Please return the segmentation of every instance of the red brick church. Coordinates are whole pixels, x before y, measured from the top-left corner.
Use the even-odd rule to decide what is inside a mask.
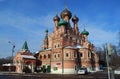
[[[99,70],[98,60],[98,56],[94,50],[94,45],[89,42],[87,38],[88,38],[89,32],[84,28],[85,29],[81,32],[79,31],[78,24],[79,19],[75,14],[72,18],[72,14],[66,7],[61,13],[59,18],[58,14],[53,18],[54,24],[54,32],[50,34],[48,34],[48,30],[46,30],[46,33],[42,47],[42,50],[38,52],[37,58],[40,60],[41,60],[42,64],[41,67],[44,66],[48,66],[50,69],[51,73],[76,73],[80,67],[86,67],[89,71],[94,70]],[[71,19],[74,25],[72,27],[70,21]]]
[[[59,18],[58,14],[53,18],[54,24],[54,32],[49,34],[48,35],[48,30],[46,30],[46,34],[41,48],[43,49],[41,50],[35,55],[37,59],[41,61],[41,64],[37,66],[36,66],[38,70],[42,68],[46,69],[45,70],[44,72],[54,73],[63,74],[75,74],[81,67],[85,67],[89,70],[87,71],[95,70],[99,70],[98,57],[98,56],[94,50],[94,45],[89,42],[88,39],[89,32],[84,28],[85,29],[81,32],[79,31],[78,24],[79,19],[75,14],[72,18],[72,14],[66,7],[61,13]],[[17,71],[22,71],[19,69],[23,69],[26,65],[27,66],[32,70],[30,71],[34,72],[35,63],[35,59],[29,52],[27,48],[23,48],[26,50],[22,50],[18,52],[24,52],[19,54],[17,54],[14,59],[16,63]],[[73,24],[73,26],[71,26],[70,20],[72,20]],[[20,54],[21,55],[21,59],[20,60],[20,56],[19,58]],[[25,65],[23,65],[19,63],[23,63]]]

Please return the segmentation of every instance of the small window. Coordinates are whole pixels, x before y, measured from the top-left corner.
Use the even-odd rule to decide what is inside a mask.
[[[42,55],[40,55],[40,59],[42,59]]]
[[[82,55],[84,54],[80,53],[80,57],[84,56]]]
[[[68,55],[70,54],[66,53],[66,57],[70,56]]]
[[[59,43],[58,46],[59,48]]]
[[[54,56],[56,59],[56,54]]]
[[[44,55],[44,58],[46,58],[46,55]]]
[[[56,44],[55,47],[56,49]]]
[[[48,58],[50,58],[50,54],[48,54]]]
[[[58,54],[58,59],[60,56],[60,54]]]

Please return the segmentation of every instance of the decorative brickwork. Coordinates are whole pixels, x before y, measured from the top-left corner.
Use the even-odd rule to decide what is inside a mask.
[[[61,20],[58,15],[55,16],[53,20],[55,24],[54,28],[54,32],[48,35],[48,30],[46,33],[43,45],[42,44],[42,49],[39,53],[38,51],[37,57],[42,63],[43,64],[39,67],[42,67],[49,64],[50,68],[50,72],[53,73],[76,73],[79,69],[81,67],[86,67],[89,71],[99,69],[98,58],[98,56],[94,50],[94,45],[89,42],[88,41],[88,37],[89,33],[85,28],[82,33],[79,31],[78,24],[79,19],[76,15],[71,19],[72,15],[72,13],[67,9],[66,9],[61,12]],[[73,24],[73,27],[71,26],[70,21],[71,20],[72,20]]]

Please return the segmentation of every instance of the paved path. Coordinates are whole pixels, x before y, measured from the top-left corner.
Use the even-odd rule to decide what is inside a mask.
[[[19,74],[14,72],[8,73],[10,72],[0,72],[0,79],[108,79],[107,76],[107,74],[103,72],[89,74],[85,75],[81,75],[69,74],[62,74],[64,75],[60,74],[46,74],[42,73],[30,74]],[[116,78],[114,79],[120,79],[120,75],[116,75]]]

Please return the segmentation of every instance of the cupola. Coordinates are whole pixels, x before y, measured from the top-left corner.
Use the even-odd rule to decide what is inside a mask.
[[[58,26],[64,25],[65,27],[68,23],[63,19],[61,19],[58,24]]]
[[[76,23],[80,20],[79,19],[75,14],[73,18],[72,17],[72,22]]]
[[[72,13],[66,8],[61,12],[61,16],[62,20],[65,16],[68,16],[70,20],[71,16],[72,18]]]
[[[56,13],[56,15],[53,19],[53,21],[58,21],[59,23],[60,19],[59,17]]]
[[[87,35],[88,37],[89,33],[84,27],[84,29],[81,33],[81,34],[86,35]]]

